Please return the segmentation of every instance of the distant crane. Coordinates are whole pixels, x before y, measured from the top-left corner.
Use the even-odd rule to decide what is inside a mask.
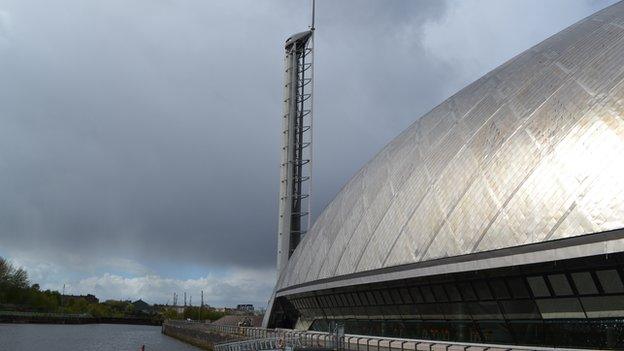
[[[201,298],[199,310],[198,315],[198,320],[202,321],[202,310],[204,302],[203,294],[203,290],[201,290]]]

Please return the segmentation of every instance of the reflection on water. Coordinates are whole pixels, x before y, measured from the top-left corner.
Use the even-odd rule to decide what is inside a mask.
[[[127,350],[134,351],[139,350],[143,344],[146,351],[198,351],[199,349],[186,344],[162,334],[159,326],[120,325],[102,324],[74,325],[46,325],[24,324],[0,324],[0,351],[108,351],[123,351]]]

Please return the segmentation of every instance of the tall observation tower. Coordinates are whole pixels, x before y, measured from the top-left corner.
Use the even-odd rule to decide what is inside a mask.
[[[298,244],[309,228],[310,218],[312,158],[313,84],[314,24],[315,4],[313,0],[312,5],[312,23],[308,31],[295,34],[288,38],[285,43],[284,76],[284,111],[282,117],[282,154],[280,172],[280,185],[277,266],[278,274],[282,271]]]

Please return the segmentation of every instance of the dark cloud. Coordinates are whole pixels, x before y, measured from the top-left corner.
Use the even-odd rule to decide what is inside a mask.
[[[275,260],[283,40],[290,34],[307,28],[309,10],[307,1],[88,1],[66,0],[56,2],[11,0],[0,2],[0,142],[0,245],[7,250],[43,250],[60,254],[69,252],[87,257],[108,256],[131,258],[149,267],[156,261],[217,267],[273,267]],[[439,1],[318,1],[316,84],[314,214],[318,214],[354,172],[397,133],[464,84],[525,47],[501,46],[494,61],[477,59],[490,55],[486,46],[501,43],[502,36],[484,35],[491,30],[483,25],[457,30],[491,39],[478,54],[461,48],[464,41],[443,30],[457,21],[456,4]],[[533,44],[608,3],[578,1],[561,14],[544,14],[540,18],[554,18],[552,26],[513,36]],[[493,12],[484,17],[490,24],[514,30],[523,25],[505,27],[505,20],[494,21],[497,13],[509,13],[495,2],[474,2],[479,11],[468,12],[475,21],[491,7]],[[523,0],[512,3],[524,16],[534,15]],[[467,51],[470,63],[469,67],[454,59]]]
[[[306,3],[241,1],[236,3],[170,2],[97,2],[67,1],[53,8],[46,2],[14,2],[3,7],[13,21],[8,44],[0,54],[3,67],[0,95],[3,122],[0,190],[3,196],[0,212],[2,244],[90,254],[129,256],[146,260],[157,259],[220,265],[267,266],[274,265],[283,39],[291,32],[306,29],[308,9]],[[400,101],[420,89],[396,89],[393,76],[401,75],[410,59],[391,51],[397,44],[395,22],[401,26],[442,14],[442,3],[432,2],[423,8],[407,1],[386,7],[372,1],[364,3],[319,4],[318,105],[319,145],[326,144],[341,161],[326,157],[327,147],[319,147],[319,180],[316,202],[319,209],[364,159],[358,152],[362,133],[371,134],[370,122],[385,125],[383,104],[411,110]],[[396,131],[385,128],[373,148]],[[375,110],[366,100],[382,93]],[[410,50],[411,42],[401,42],[402,50]]]

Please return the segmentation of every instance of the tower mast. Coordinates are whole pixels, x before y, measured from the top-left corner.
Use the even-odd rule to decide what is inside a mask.
[[[312,0],[312,21],[308,31],[295,34],[287,39],[285,44],[284,111],[282,118],[282,160],[280,168],[280,183],[277,269],[280,274],[303,237],[309,229],[310,223],[310,201],[312,168],[313,74],[315,0]]]

